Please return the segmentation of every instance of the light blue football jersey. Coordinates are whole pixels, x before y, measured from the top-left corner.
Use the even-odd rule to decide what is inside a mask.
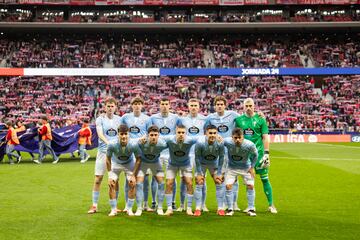
[[[206,117],[200,114],[199,114],[195,117],[193,117],[189,114],[188,116],[180,118],[180,120],[181,124],[185,126],[187,131],[187,135],[192,137],[197,136],[203,136],[204,134],[204,128],[206,120]]]
[[[168,146],[170,155],[170,159],[169,163],[170,165],[179,167],[180,166],[186,166],[190,165],[190,159],[189,154],[192,147],[196,142],[196,140],[197,139],[186,136],[184,142],[182,143],[177,143],[176,140],[176,136],[172,136],[168,137],[165,137],[164,139]]]
[[[101,126],[102,131],[105,137],[109,142],[110,143],[117,143],[118,141],[118,127],[120,126],[121,122],[121,117],[117,115],[113,115],[113,116],[110,120],[106,115],[104,116],[99,116],[96,120],[96,127]],[[98,151],[105,153],[107,149],[107,145],[99,138],[98,139]]]
[[[140,138],[145,135],[147,134],[147,121],[148,123],[150,117],[143,113],[141,113],[139,117],[136,117],[133,112],[132,113],[128,113],[122,116],[122,124],[126,125],[129,129],[130,133],[130,138],[134,139],[135,138]]]
[[[163,117],[160,112],[151,116],[147,124],[147,128],[148,128],[152,125],[156,125],[159,129],[160,135],[163,136],[175,135],[176,131],[176,126],[180,123],[180,119],[177,114],[169,113],[167,117]]]
[[[196,171],[201,174],[201,165],[207,165],[214,166],[218,168],[217,173],[219,176],[221,173],[222,167],[223,165],[225,148],[223,143],[220,143],[216,141],[211,145],[208,142],[208,140],[206,136],[202,136],[204,137],[199,138],[195,146]]]
[[[234,122],[235,118],[239,116],[239,114],[234,111],[225,111],[223,116],[219,116],[218,113],[214,113],[209,115],[206,120],[205,126],[209,125],[213,125],[217,127],[218,132],[220,136],[224,138],[233,136],[232,135],[232,131],[234,128],[235,124]]]
[[[138,144],[140,151],[141,161],[147,163],[155,163],[159,162],[159,160],[160,154],[163,150],[168,148],[167,144],[163,139],[159,138],[157,144],[151,144],[148,142],[145,144]]]
[[[119,142],[114,144],[109,144],[107,151],[107,157],[112,157],[112,162],[119,164],[127,164],[133,161],[135,161],[135,156],[140,156],[139,152],[140,152],[139,148],[138,147],[137,141],[129,141],[127,145],[123,147],[121,145]]]
[[[241,169],[245,170],[255,166],[258,156],[258,152],[256,148],[255,144],[248,140],[244,139],[241,145],[235,145],[232,138],[228,138],[224,139],[224,144],[228,150],[228,165],[230,168]]]

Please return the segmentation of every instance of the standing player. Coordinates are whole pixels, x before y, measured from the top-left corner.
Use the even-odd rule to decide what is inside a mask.
[[[200,114],[199,115],[200,105],[199,100],[194,98],[190,98],[188,102],[188,106],[189,114],[185,117],[181,118],[181,124],[185,126],[187,131],[187,135],[194,138],[204,137],[204,126],[206,121],[206,117]],[[180,197],[181,202],[180,207],[176,211],[181,211],[185,210],[184,204],[185,202],[185,194],[186,192],[184,180],[182,179],[180,187],[181,194]],[[202,196],[203,194],[202,201],[202,211],[208,211],[205,205],[206,193],[206,182],[204,182],[202,190],[203,191]],[[193,169],[195,165],[195,144],[190,151],[190,160]]]
[[[124,172],[126,177],[126,181],[128,181],[129,191],[128,189],[127,212],[128,216],[135,216],[132,210],[135,198],[135,187],[136,181],[135,177],[139,169],[140,163],[139,149],[137,142],[133,141],[129,141],[129,128],[125,125],[120,125],[118,129],[118,134],[119,142],[109,144],[107,149],[106,158],[106,165],[109,172],[109,178],[108,182],[109,186],[109,202],[111,207],[111,211],[109,216],[116,216],[118,211],[117,212],[117,207],[116,184],[118,181],[120,173]],[[134,160],[134,156],[136,157],[136,164]]]
[[[176,114],[170,113],[170,102],[168,98],[162,98],[160,101],[160,113],[152,115],[149,120],[147,125],[147,129],[148,128],[153,125],[157,126],[159,129],[160,136],[165,137],[163,136],[168,136],[175,135],[176,127],[180,122],[180,119]],[[168,150],[164,150],[161,154],[160,156],[160,160],[163,166],[167,167],[168,166],[169,158],[169,152]],[[173,210],[176,210],[175,202],[176,190],[176,181],[174,182],[173,195],[173,200],[172,204]],[[153,210],[156,206],[152,206]]]
[[[248,208],[247,214],[250,216],[256,216],[254,203],[255,203],[254,176],[254,169],[258,155],[258,153],[255,144],[248,140],[244,140],[243,131],[239,128],[235,128],[232,132],[232,138],[225,138],[224,143],[228,150],[228,160],[229,158],[228,166],[225,172],[226,195],[225,194],[228,207],[228,211],[226,215],[231,217],[234,213],[233,209],[234,203],[233,204],[234,199],[232,187],[236,180],[239,175],[242,177],[244,183],[247,187],[247,192]]]
[[[272,188],[270,183],[268,174],[269,170],[270,163],[269,152],[269,145],[268,127],[265,118],[262,117],[255,113],[254,101],[250,98],[246,98],[244,102],[244,110],[245,114],[242,115],[235,120],[236,127],[243,129],[245,138],[253,142],[256,146],[259,153],[255,168],[255,172],[260,175],[260,178],[262,182],[264,191],[268,201],[269,207],[268,209],[271,213],[276,214],[277,210],[274,205],[273,202]],[[248,209],[244,210],[247,211]]]
[[[217,214],[224,217],[225,213],[223,208],[224,202],[224,189],[222,185],[223,179],[222,173],[222,169],[224,157],[224,145],[217,142],[217,128],[213,125],[208,125],[206,129],[206,136],[199,139],[195,146],[196,175],[196,188],[195,193],[196,209],[194,215],[199,216],[201,215],[201,211],[204,185],[206,181],[205,174],[208,169],[216,185],[216,196],[218,207]]]
[[[57,164],[59,160],[59,157],[57,157],[54,151],[51,146],[52,137],[52,133],[50,125],[48,122],[48,118],[45,116],[44,115],[41,119],[41,124],[42,124],[38,130],[39,136],[41,139],[39,143],[39,160],[34,160],[34,162],[38,164],[42,163],[44,156],[44,148],[46,148],[52,155],[54,161],[51,163],[56,164]]]
[[[223,138],[231,137],[232,131],[234,128],[234,124],[235,118],[239,116],[239,114],[234,111],[225,110],[227,106],[227,101],[225,97],[221,96],[217,96],[214,100],[215,109],[216,113],[210,114],[207,118],[206,126],[210,124],[216,126],[218,131],[218,134]],[[233,184],[234,198],[234,205],[233,209],[237,211],[240,211],[237,204],[238,192],[238,183],[237,181]],[[228,160],[227,155],[227,149],[225,149],[225,155],[224,166],[223,170],[225,170],[227,165]]]
[[[169,147],[170,161],[166,171],[166,190],[165,195],[167,203],[167,210],[165,214],[168,216],[173,214],[172,202],[173,196],[171,193],[173,191],[173,187],[176,176],[178,171],[183,176],[186,184],[187,190],[187,209],[186,211],[187,215],[193,215],[192,208],[193,191],[192,174],[192,169],[189,156],[191,148],[196,142],[196,140],[186,136],[186,128],[182,125],[178,125],[176,128],[176,136],[172,136],[164,139]]]
[[[96,120],[96,128],[99,142],[97,155],[95,165],[95,178],[93,187],[92,198],[92,205],[88,213],[92,214],[97,212],[97,208],[100,192],[100,188],[103,177],[106,172],[106,159],[107,147],[109,143],[118,143],[118,128],[121,122],[120,116],[114,114],[116,110],[116,100],[111,97],[105,101],[105,116],[99,116]],[[118,190],[118,184],[117,187]]]
[[[21,120],[17,120],[16,123],[16,128],[15,130],[18,134],[18,132],[22,132],[26,130],[26,126],[23,124]],[[31,161],[33,161],[35,158],[32,152],[28,152],[31,157]],[[18,155],[21,157],[21,154],[20,151],[17,151]],[[20,162],[19,160],[18,164]],[[20,157],[20,161],[21,159]]]
[[[148,169],[153,173],[157,182],[158,190],[157,194],[158,198],[157,215],[163,215],[164,186],[164,172],[159,159],[160,154],[163,150],[167,148],[167,144],[163,139],[159,139],[159,129],[155,125],[148,128],[148,138],[145,143],[139,143],[140,152],[141,160],[141,166],[137,176],[136,192],[137,192],[136,196],[138,209],[135,214],[136,216],[140,216],[142,212],[142,203],[144,199],[144,193],[143,189],[144,177]]]
[[[142,137],[146,135],[147,131],[146,127],[150,117],[145,114],[141,112],[144,104],[144,100],[140,97],[136,97],[131,100],[131,104],[132,112],[126,114],[122,116],[122,124],[126,125],[130,130],[130,138],[133,139],[137,139]],[[148,173],[145,177],[145,185],[144,191],[145,191],[144,195],[146,195],[145,206],[145,210],[149,210],[147,202],[148,190]],[[125,191],[125,198],[127,201],[127,197],[128,187],[127,182],[126,180],[124,189]],[[153,199],[156,199],[155,198],[156,188],[153,194]],[[124,210],[125,212],[126,210],[126,206]]]

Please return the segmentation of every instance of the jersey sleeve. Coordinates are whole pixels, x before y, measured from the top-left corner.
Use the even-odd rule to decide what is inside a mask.
[[[220,144],[219,147],[219,160],[217,172],[217,175],[221,175],[222,173],[222,168],[224,160],[225,148],[224,144]]]
[[[261,118],[261,133],[264,134],[268,134],[269,132],[268,126],[266,120],[267,119]]]
[[[195,146],[195,158],[196,172],[202,175],[203,175],[201,168],[200,160],[201,158],[202,147],[201,143],[197,143]]]
[[[254,168],[257,160],[258,158],[258,152],[256,147],[255,144],[251,144],[251,153],[252,153],[250,157],[251,163],[251,167]]]
[[[110,158],[112,157],[112,155],[114,152],[115,147],[114,144],[109,144],[107,149],[106,156]]]

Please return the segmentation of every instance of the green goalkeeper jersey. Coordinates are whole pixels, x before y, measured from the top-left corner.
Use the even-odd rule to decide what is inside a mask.
[[[245,114],[243,114],[235,119],[235,127],[237,127],[243,129],[244,137],[246,139],[251,141],[255,144],[260,156],[259,157],[263,155],[264,153],[264,145],[262,139],[262,135],[264,134],[268,134],[269,132],[267,124],[265,119],[261,117],[256,113],[253,117],[249,117]]]

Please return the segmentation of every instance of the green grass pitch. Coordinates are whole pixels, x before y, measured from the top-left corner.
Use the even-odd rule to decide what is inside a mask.
[[[256,204],[258,216],[253,218],[238,212],[232,217],[216,217],[215,186],[209,177],[207,205],[211,211],[198,218],[186,216],[185,213],[175,213],[172,217],[158,216],[153,213],[145,213],[140,217],[129,217],[123,214],[111,218],[107,216],[109,209],[106,178],[102,186],[99,207],[100,212],[92,216],[86,213],[91,204],[91,192],[93,180],[94,158],[85,164],[80,164],[77,159],[69,159],[69,155],[64,155],[57,165],[52,165],[49,158],[43,165],[37,165],[25,159],[20,165],[0,164],[0,239],[124,239],[256,239],[360,239],[360,144],[322,144],[271,144],[271,163],[270,178],[273,188],[274,200],[279,212],[276,216],[266,212],[267,205],[260,180],[256,178]],[[243,210],[246,206],[245,187],[240,185],[239,205]],[[124,207],[123,193],[121,194],[119,206]],[[92,151],[93,157],[96,151]]]

